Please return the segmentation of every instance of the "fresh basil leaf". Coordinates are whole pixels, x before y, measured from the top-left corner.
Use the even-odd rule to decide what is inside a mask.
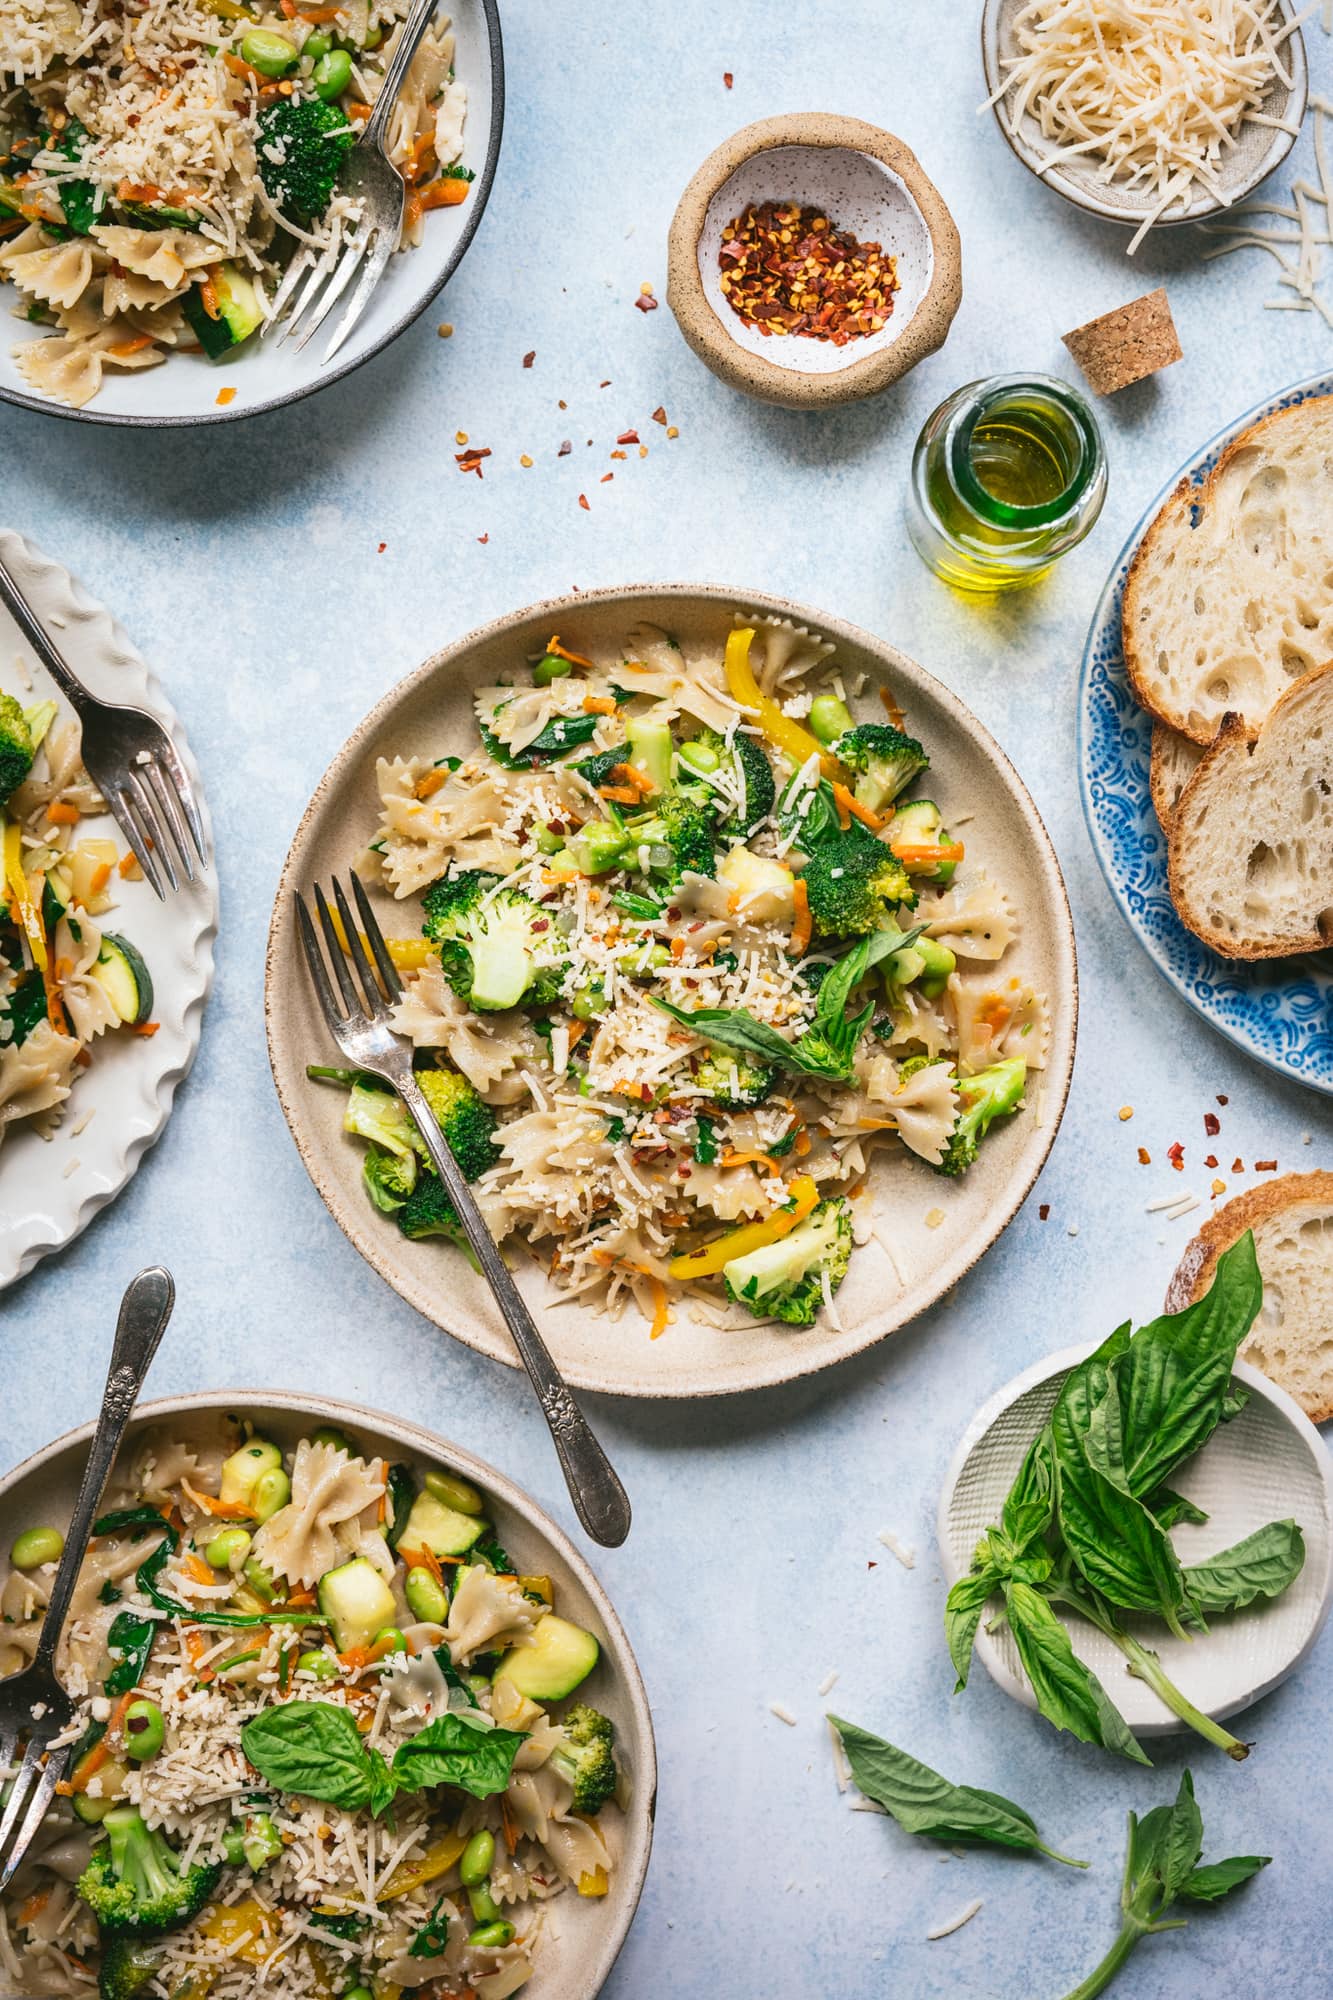
[[[408,1955],[417,1958],[433,1958],[443,1955],[447,1948],[449,1936],[449,1907],[445,1897],[441,1896],[437,1901],[430,1916],[408,1945]]]
[[[1186,1593],[1179,1561],[1166,1533],[1139,1500],[1126,1491],[1117,1379],[1109,1365],[1097,1367],[1097,1357],[1071,1373],[1060,1393],[1050,1423],[1059,1476],[1058,1514],[1061,1533],[1075,1564],[1092,1587],[1116,1607],[1158,1613],[1177,1634]]]
[[[1021,1662],[1043,1714],[1059,1728],[1146,1766],[1150,1763],[1094,1674],[1075,1655],[1067,1632],[1040,1592],[1019,1578],[1008,1579],[1003,1589],[1009,1622]]]
[[[701,1008],[690,1011],[679,1008],[657,996],[651,996],[655,1005],[689,1031],[718,1046],[735,1048],[758,1057],[763,1061],[800,1072],[824,1075],[829,1073],[826,1067],[817,1065],[812,1069],[801,1057],[799,1043],[789,1042],[773,1028],[757,1020],[748,1010]]]
[[[1158,1848],[1157,1865],[1166,1902],[1173,1902],[1198,1863],[1201,1855],[1203,1834],[1201,1815],[1194,1794],[1191,1773],[1186,1769],[1182,1774],[1176,1802],[1167,1810],[1167,1820]]]
[[[1180,1887],[1179,1895],[1192,1901],[1212,1903],[1219,1901],[1271,1863],[1270,1856],[1236,1856],[1195,1868]]]
[[[999,1571],[990,1568],[960,1577],[949,1592],[945,1609],[945,1631],[951,1657],[958,1677],[954,1692],[960,1692],[966,1687],[976,1635],[986,1604],[1000,1589],[1002,1578]]]
[[[1184,1569],[1184,1580],[1191,1602],[1202,1611],[1223,1612],[1243,1608],[1259,1597],[1275,1598],[1295,1580],[1305,1563],[1305,1546],[1302,1530],[1292,1518],[1267,1524],[1237,1543],[1202,1562]]]
[[[374,1788],[371,1759],[348,1710],[332,1704],[294,1701],[266,1708],[241,1727],[241,1746],[248,1761],[277,1789],[356,1811],[370,1804]]]
[[[457,1714],[449,1713],[435,1719],[397,1749],[391,1769],[400,1789],[414,1792],[440,1785],[452,1785],[482,1800],[504,1790],[508,1784],[517,1750],[526,1739],[524,1733],[499,1728],[485,1729]]]
[[[369,1805],[373,1816],[380,1817],[392,1803],[400,1787],[394,1773],[382,1754],[377,1748],[371,1747],[366,1751],[369,1768]]]
[[[980,1841],[1024,1851],[1039,1852],[1073,1866],[1087,1866],[1054,1852],[1041,1841],[1035,1822],[1025,1810],[1003,1796],[968,1786],[959,1786],[887,1741],[838,1717],[828,1717],[841,1738],[855,1782],[863,1794],[885,1808],[909,1834],[954,1841]]]
[[[158,1629],[158,1621],[139,1618],[127,1611],[121,1611],[113,1621],[107,1635],[107,1647],[116,1662],[103,1682],[104,1692],[112,1698],[119,1697],[138,1685],[148,1661]]]
[[[1048,1529],[1054,1516],[1056,1475],[1051,1434],[1049,1426],[1033,1440],[1004,1505],[1001,1522],[1003,1532],[1016,1554],[1025,1553]]]
[[[1206,1523],[1209,1517],[1207,1513],[1190,1500],[1167,1487],[1162,1486],[1144,1502],[1162,1528],[1167,1530],[1183,1522],[1199,1525]]]
[[[1129,1490],[1139,1498],[1157,1488],[1182,1462],[1200,1449],[1221,1420],[1231,1387],[1231,1371],[1237,1353],[1261,1307],[1263,1288],[1250,1231],[1219,1258],[1211,1288],[1200,1301],[1177,1314],[1164,1316],[1139,1329],[1118,1369],[1124,1428],[1124,1447]]]

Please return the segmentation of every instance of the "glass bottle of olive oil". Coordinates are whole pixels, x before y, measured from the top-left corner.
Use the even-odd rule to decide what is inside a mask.
[[[961,591],[987,595],[1024,586],[1044,575],[1058,557],[1088,534],[1100,513],[1106,490],[1105,454],[1097,421],[1084,399],[1066,384],[1050,377],[1010,375],[964,385],[927,419],[914,453],[908,504],[908,530],[919,555],[944,580]]]

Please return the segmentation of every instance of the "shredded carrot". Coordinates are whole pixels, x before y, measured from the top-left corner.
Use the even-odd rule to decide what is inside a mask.
[[[262,86],[267,81],[257,69],[232,52],[224,54],[224,65],[231,74]]]
[[[146,334],[140,334],[110,346],[107,352],[118,359],[125,359],[154,345],[153,336]],[[48,817],[52,816],[49,811]]]
[[[558,636],[553,634],[546,647],[547,654],[561,659],[590,671],[594,670],[592,660],[566,648],[561,643]]]
[[[409,187],[416,186],[425,176],[429,160],[434,151],[434,133],[433,129],[420,135],[413,141],[409,149],[407,158],[400,170],[402,178]]]
[[[428,1570],[438,1585],[444,1588],[444,1577],[441,1563],[432,1550],[424,1547],[414,1550],[399,1549],[400,1558],[411,1567],[422,1567]]]
[[[357,101],[353,101],[344,107],[347,115],[350,119],[359,123],[368,120],[371,114],[372,107],[368,104]]]
[[[110,1747],[105,1735],[80,1761],[77,1771],[70,1783],[70,1796],[86,1790],[89,1781],[110,1759]]]
[[[839,797],[835,791],[835,804],[841,830],[845,831],[849,829],[851,817],[847,804],[848,794],[845,787],[839,787],[843,796]]]
[[[415,797],[419,800],[426,800],[443,787],[447,781],[448,773],[446,769],[433,769],[422,776],[417,782],[414,788]]]
[[[201,1584],[211,1585],[216,1581],[213,1571],[210,1566],[195,1554],[189,1554],[181,1565],[184,1573],[193,1580]]]
[[[211,274],[199,283],[200,302],[207,316],[214,321],[220,320],[221,314],[221,304],[213,276]]]
[[[90,888],[93,894],[100,893],[105,887],[110,878],[111,872],[111,865],[107,862],[102,862],[97,865],[90,879]]]
[[[795,1157],[802,1158],[808,1155],[811,1150],[812,1144],[808,1132],[802,1124],[801,1129],[797,1132],[793,1149]]]
[[[280,1611],[313,1608],[316,1602],[315,1592],[305,1587],[290,1594],[276,1610]]]
[[[519,1829],[504,1794],[500,1795],[500,1806],[503,1834],[507,1850],[512,1856],[516,1851],[519,1838]]]
[[[719,1163],[722,1167],[727,1168],[749,1164],[761,1164],[771,1175],[780,1175],[781,1171],[779,1163],[770,1155],[761,1151],[739,1151],[729,1150],[721,1155]]]
[[[600,797],[616,803],[634,806],[640,802],[640,794],[633,786],[605,785],[597,788]]]
[[[230,1520],[249,1520],[254,1518],[252,1510],[239,1503],[229,1503],[196,1489],[186,1478],[182,1478],[180,1484],[183,1492],[199,1510],[213,1517]]]
[[[807,885],[799,876],[793,883],[794,920],[788,947],[789,955],[796,957],[803,956],[809,948],[812,935],[812,921],[809,905]]]
[[[63,825],[72,825],[77,824],[81,816],[79,808],[71,803],[60,800],[54,800],[47,807],[46,817],[49,823]]]
[[[56,959],[54,967],[54,977],[57,983],[62,983],[69,978],[73,971],[73,962],[70,958],[62,956]]]
[[[654,1276],[649,1280],[654,1306],[654,1313],[650,1333],[650,1340],[657,1340],[665,1331],[669,1322],[668,1297],[666,1286],[662,1280]]]
[[[42,1912],[50,1898],[50,1890],[37,1890],[28,1896],[20,1906],[18,1914],[19,1924],[24,1927],[30,1926]]]
[[[840,814],[844,808],[851,815],[858,819],[874,832],[882,829],[887,822],[885,818],[857,800],[852,792],[840,783],[834,781],[832,789]]]
[[[891,1119],[859,1118],[857,1122],[859,1129],[871,1131],[886,1130],[898,1130],[897,1120]]]
[[[377,1507],[377,1525],[383,1525],[387,1519],[388,1511],[388,1492],[387,1485],[381,1489]]]
[[[902,729],[905,721],[904,713],[898,705],[887,687],[882,685],[879,689],[879,696],[891,723],[895,728]]]
[[[939,864],[961,862],[965,854],[965,846],[961,841],[937,844],[891,843],[891,853],[907,866]]]
[[[143,1038],[150,1038],[156,1035],[161,1026],[161,1022],[149,1022],[130,1027],[130,1032]]]
[[[136,856],[128,849],[121,857],[117,865],[117,871],[122,879],[142,879],[142,872]]]
[[[4,238],[21,230],[24,225],[24,219],[21,215],[0,223],[0,238]]]
[[[571,1051],[580,1039],[589,1030],[589,1025],[586,1021],[576,1020],[571,1023],[568,1039],[568,1047]]]
[[[656,788],[651,778],[631,764],[625,763],[613,767],[613,776],[634,787],[645,796],[654,792]]]
[[[609,696],[588,695],[583,698],[582,708],[585,713],[594,713],[608,715],[613,715],[616,711],[616,705],[613,698]]]

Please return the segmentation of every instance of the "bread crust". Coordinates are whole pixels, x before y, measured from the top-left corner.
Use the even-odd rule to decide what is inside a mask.
[[[1293,416],[1291,405],[1259,419],[1229,444],[1205,479],[1197,485],[1186,474],[1177,484],[1148,527],[1130,563],[1122,598],[1121,623],[1122,651],[1134,696],[1146,711],[1181,734],[1205,746],[1212,740],[1207,727],[1191,728],[1186,718],[1170,711],[1154,698],[1152,664],[1136,645],[1135,632],[1139,614],[1139,594],[1144,576],[1157,558],[1158,544],[1178,527],[1180,514],[1190,506],[1208,507],[1218,483],[1240,451],[1253,449],[1275,425],[1285,426]],[[1254,741],[1266,720],[1262,715],[1243,721],[1248,739]]]
[[[1152,727],[1149,782],[1153,807],[1162,830],[1169,835],[1183,789],[1173,795],[1174,775],[1172,764],[1175,752],[1172,740],[1182,734],[1156,718]],[[1193,744],[1194,738],[1183,739]]]
[[[1163,1311],[1173,1314],[1198,1301],[1211,1286],[1218,1258],[1247,1231],[1268,1218],[1308,1202],[1333,1211],[1333,1173],[1320,1170],[1305,1174],[1289,1174],[1277,1177],[1232,1199],[1212,1214],[1186,1248],[1167,1287]],[[1326,1381],[1315,1408],[1305,1407],[1312,1421],[1319,1424],[1333,1418],[1333,1378]]]
[[[1240,715],[1227,711],[1214,740],[1181,793],[1174,813],[1166,828],[1168,847],[1168,884],[1172,902],[1184,925],[1223,958],[1248,962],[1296,956],[1327,948],[1331,940],[1316,929],[1294,939],[1242,940],[1212,930],[1204,917],[1190,906],[1184,885],[1186,836],[1190,805],[1197,793],[1211,784],[1219,765],[1238,754],[1253,756],[1256,748]],[[1263,723],[1264,732],[1272,726],[1287,703],[1308,694],[1313,684],[1333,676],[1333,660],[1307,672],[1285,690]]]

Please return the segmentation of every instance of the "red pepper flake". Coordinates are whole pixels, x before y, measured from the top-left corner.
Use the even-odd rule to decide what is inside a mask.
[[[616,440],[617,445],[622,446],[639,443],[640,439],[636,430],[630,429],[618,436]]]
[[[607,483],[614,479],[614,473],[609,472],[605,475],[603,475],[599,483]]]
[[[455,455],[456,462],[461,472],[466,473],[475,472],[479,479],[483,477],[481,466],[481,462],[492,454],[490,448],[470,447],[464,451]]]
[[[1046,1203],[1042,1203],[1039,1207],[1039,1219],[1044,1222],[1049,1218],[1050,1210],[1050,1205]]]
[[[1218,1094],[1215,1101],[1221,1106],[1226,1107],[1229,1102],[1228,1096],[1224,1094]]]
[[[872,1570],[879,1566],[876,1561],[867,1561],[867,1569]]]
[[[1149,1153],[1146,1148],[1140,1146],[1137,1150],[1137,1156],[1140,1164],[1147,1165],[1151,1164],[1151,1158]]]
[[[651,293],[641,292],[634,300],[634,306],[644,314],[657,310],[659,302]]]
[[[1256,1160],[1254,1171],[1259,1172],[1276,1172],[1278,1163],[1276,1159],[1267,1159],[1265,1160]]]
[[[489,532],[481,534],[477,538],[478,542],[484,545],[489,542]]]
[[[578,497],[578,503],[581,508],[586,511],[590,511],[590,506],[586,495],[580,493]]]
[[[572,452],[572,440],[566,439],[560,443],[557,454],[558,458],[568,455]]]
[[[1245,1171],[1241,1158],[1237,1157],[1232,1164],[1231,1171],[1233,1174],[1242,1173]]]
[[[1220,1133],[1220,1121],[1214,1112],[1206,1112],[1203,1119],[1206,1136],[1213,1137]]]
[[[766,334],[798,335],[839,345],[879,332],[892,314],[898,283],[894,261],[877,242],[861,242],[849,232],[836,230],[825,213],[795,201],[750,204],[725,226],[718,255],[721,290],[741,322]]]
[[[652,420],[666,427],[668,421],[667,414],[664,407],[659,405],[652,413]]]
[[[525,369],[531,369],[535,361],[535,349],[525,354],[522,359],[522,367]]]
[[[599,388],[604,388],[612,385],[610,377],[609,378],[599,383]]]
[[[561,398],[558,402],[558,408],[563,411],[567,409],[568,406],[566,401]]]
[[[732,72],[724,72],[723,77],[724,87],[728,90],[733,89],[734,77]]]
[[[624,461],[627,459],[627,453],[622,450],[613,450],[610,454],[611,460]]]
[[[1173,1168],[1178,1171],[1183,1171],[1184,1165],[1184,1149],[1181,1142],[1175,1142],[1167,1148],[1167,1156]]]
[[[383,542],[377,545],[377,553],[384,553],[387,548],[387,543]]]
[[[1205,1157],[1204,1163],[1207,1168],[1212,1169],[1216,1169],[1219,1164],[1217,1156],[1210,1154]]]
[[[532,922],[530,928],[532,932],[537,933],[546,931],[549,927],[549,919],[540,919]]]

